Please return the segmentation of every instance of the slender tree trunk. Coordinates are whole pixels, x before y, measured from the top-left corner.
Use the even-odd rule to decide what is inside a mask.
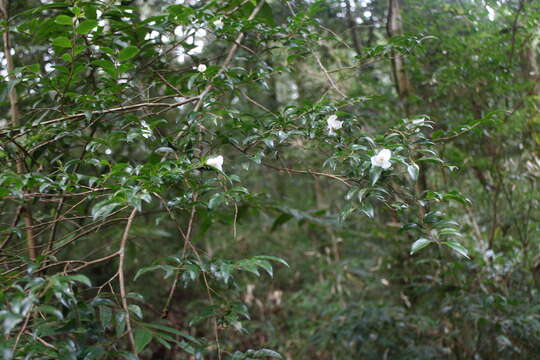
[[[346,13],[349,30],[350,31],[353,44],[353,46],[358,56],[362,55],[361,54],[361,44],[355,27],[356,23],[353,17],[350,0],[345,0],[346,9]]]
[[[536,96],[540,96],[540,69],[538,64],[537,53],[537,49],[540,42],[539,38],[534,37],[529,40],[525,44],[522,56],[524,65],[523,69],[524,73],[524,79],[532,84],[532,88],[530,90],[530,94]]]
[[[392,69],[394,77],[396,90],[399,96],[399,97],[405,108],[406,115],[410,116],[410,108],[407,99],[412,93],[412,88],[405,68],[403,56],[392,49]],[[399,0],[389,0],[389,4],[387,22],[387,31],[389,39],[403,34],[401,11]]]
[[[7,64],[8,78],[10,82],[16,81],[14,70],[13,54],[13,50],[11,47],[9,33],[9,0],[1,0],[0,5],[0,11],[6,27],[3,32],[4,54]],[[28,255],[33,261],[36,257],[35,238],[33,231],[33,226],[32,213],[30,208],[27,204],[23,204],[22,210],[21,210],[26,229]],[[16,127],[20,126],[20,114],[18,104],[18,98],[15,86],[12,86],[9,92],[10,109],[11,117],[11,126]],[[19,174],[23,174],[25,172],[24,163],[24,154],[21,150],[16,160],[16,169]]]
[[[392,70],[394,77],[396,91],[404,108],[405,114],[408,117],[414,113],[409,98],[414,92],[406,69],[403,56],[396,51],[392,50]],[[387,33],[389,38],[402,35],[403,33],[403,27],[400,4],[399,0],[389,0],[388,5],[387,28]],[[424,163],[419,163],[420,171],[418,181],[416,187],[417,195],[419,195],[428,188],[427,179],[427,168]],[[424,213],[424,208],[420,208],[420,217],[422,220]]]

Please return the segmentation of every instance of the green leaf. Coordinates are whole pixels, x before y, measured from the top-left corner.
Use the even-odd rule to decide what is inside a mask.
[[[293,216],[289,214],[283,213],[281,215],[276,218],[272,226],[270,231],[273,232],[281,226],[293,218]]]
[[[366,202],[360,209],[360,211],[366,215],[369,218],[373,219],[374,217],[374,209],[373,205],[369,202]]]
[[[117,337],[118,337],[122,336],[125,330],[126,326],[126,317],[124,312],[122,311],[118,311],[115,315],[115,333]]]
[[[267,25],[272,27],[276,25],[274,18],[273,12],[271,7],[268,3],[264,3],[257,17],[258,18],[260,18],[261,22],[265,23]]]
[[[472,204],[470,200],[462,195],[457,191],[453,190],[443,195],[443,200],[454,200],[463,204],[467,206]]]
[[[274,358],[279,359],[283,359],[283,358],[280,354],[273,350],[269,349],[260,349],[255,352],[254,355],[259,357],[262,356]]]
[[[176,335],[180,336],[198,345],[201,343],[195,338],[188,334],[171,327],[159,324],[153,323],[145,323],[144,326],[159,330]]]
[[[451,228],[444,228],[438,231],[438,233],[439,236],[454,236],[459,237],[463,236],[458,230]]]
[[[140,360],[136,355],[130,352],[126,351],[121,351],[117,354],[120,355],[126,360]]]
[[[62,320],[63,319],[63,315],[61,311],[58,309],[50,305],[40,305],[37,309],[39,312],[48,314],[53,315],[60,320]]]
[[[111,213],[114,209],[120,205],[119,203],[113,202],[108,201],[110,200],[106,200],[98,203],[92,208],[91,213],[93,220],[96,220],[101,217],[105,217]]]
[[[67,48],[71,48],[72,45],[71,40],[64,36],[58,36],[60,37],[56,37],[53,41],[53,45],[58,47]]]
[[[437,157],[423,157],[419,159],[416,161],[423,162],[428,162],[432,163],[443,164],[444,162],[443,160]]]
[[[285,265],[285,266],[290,267],[288,263],[285,260],[278,257],[266,255],[259,255],[254,257],[256,259],[262,259],[269,260],[273,261],[278,262]]]
[[[132,313],[136,315],[138,319],[143,319],[143,315],[142,310],[138,305],[132,304],[128,306],[128,308]]]
[[[139,53],[139,49],[137,47],[133,46],[129,46],[120,51],[120,52],[118,56],[118,60],[121,62],[126,61],[134,57],[135,56]]]
[[[65,276],[64,279],[80,282],[90,287],[92,286],[90,279],[87,276],[81,274],[77,275]]]
[[[73,18],[66,15],[58,15],[55,19],[55,23],[61,25],[72,25],[73,21]]]
[[[457,253],[462,256],[468,259],[470,259],[469,255],[468,254],[468,250],[456,241],[446,241],[441,243],[449,247]]]
[[[112,318],[112,309],[107,306],[100,306],[99,309],[99,318],[101,322],[103,327],[107,329],[110,326]]]
[[[376,184],[380,177],[383,171],[382,167],[374,166],[372,166],[369,173],[371,184],[371,186],[374,186]]]
[[[72,62],[73,58],[72,58],[71,54],[67,53],[64,53],[61,57],[64,61],[68,62]]]
[[[139,353],[144,350],[145,347],[151,342],[152,338],[152,332],[149,330],[145,328],[137,328],[135,331],[134,335],[134,339],[136,348],[136,352]]]
[[[428,239],[424,238],[420,238],[417,240],[412,244],[410,254],[412,255],[429,245],[432,241]]]
[[[172,275],[177,269],[176,267],[169,265],[154,265],[146,267],[145,267],[138,270],[133,280],[137,280],[139,277],[148,272],[156,270],[161,270],[165,272],[164,279],[166,279]]]
[[[86,353],[84,359],[85,360],[98,360],[103,359],[106,352],[104,348],[102,346],[98,345],[92,345],[86,349]]]
[[[76,32],[79,34],[84,35],[85,35],[89,33],[95,28],[96,28],[98,24],[98,20],[87,20],[82,22],[78,25]]]
[[[409,175],[413,181],[416,181],[418,177],[419,173],[419,166],[416,164],[412,164],[407,166],[407,170]]]
[[[269,261],[262,259],[258,259],[256,262],[256,264],[260,267],[261,267],[267,272],[270,277],[273,277],[273,269],[271,264]]]

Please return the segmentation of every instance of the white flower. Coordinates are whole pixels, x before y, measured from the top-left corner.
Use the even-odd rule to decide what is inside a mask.
[[[332,115],[328,117],[327,122],[328,135],[332,136],[336,135],[335,130],[339,130],[342,126],[343,125],[343,121],[340,121],[336,119],[338,118],[336,115]]]
[[[207,70],[207,66],[204,64],[199,64],[197,68],[198,71],[202,73],[206,71]]]
[[[214,20],[213,24],[216,28],[217,29],[221,30],[223,28],[224,24],[222,20],[220,19],[219,19],[215,21]]]
[[[382,149],[375,155],[371,157],[371,160],[372,166],[382,167],[383,169],[387,169],[391,167],[390,159],[391,157],[391,151],[388,149]]]
[[[223,171],[222,167],[224,160],[223,156],[220,155],[218,156],[211,157],[206,160],[206,165],[212,166],[220,171]]]

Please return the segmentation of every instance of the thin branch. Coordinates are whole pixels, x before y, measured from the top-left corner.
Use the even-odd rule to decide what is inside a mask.
[[[157,103],[147,102],[112,108],[101,110],[97,110],[89,112],[79,113],[74,114],[65,116],[34,124],[30,127],[32,128],[40,126],[48,125],[69,120],[82,119],[89,115],[93,116],[97,116],[112,113],[134,111],[142,108],[151,107],[164,107],[169,108],[178,107],[195,101],[199,99],[199,95],[179,102],[173,103]],[[4,136],[6,134],[11,130],[7,130],[0,132],[0,136]]]
[[[351,180],[343,176],[325,173],[315,171],[311,170],[300,170],[288,168],[283,168],[274,166],[263,162],[262,164],[267,167],[275,170],[288,172],[289,173],[302,174],[311,175],[330,178],[341,182],[349,187],[354,186],[348,182]]]
[[[34,334],[27,330],[26,332],[25,330],[25,334],[31,336],[37,340],[45,346],[52,349],[57,350],[57,348],[53,345],[49,343],[42,338]]]
[[[71,197],[84,196],[97,192],[101,192],[111,190],[110,188],[96,188],[91,190],[83,192],[77,193],[38,193],[40,192],[34,193],[26,193],[21,196],[24,198],[67,198]],[[2,199],[10,199],[12,200],[21,198],[18,196],[6,196]]]
[[[241,91],[241,94],[250,102],[256,106],[269,113],[274,116],[274,117],[279,118],[279,116],[266,107],[250,97],[243,91]]]
[[[22,210],[22,206],[19,206],[16,211],[15,214],[15,215],[11,224],[10,229],[13,229],[17,224],[20,218],[20,217]],[[0,246],[0,251],[10,242],[13,236],[13,231],[10,231],[10,232],[6,237]]]
[[[134,208],[129,217],[121,240],[120,247],[118,251],[119,255],[118,276],[119,277],[120,295],[122,306],[125,312],[126,316],[126,323],[128,335],[129,340],[132,352],[136,354],[136,348],[128,305],[126,296],[125,277],[124,271],[125,257],[125,250],[127,242],[129,236],[129,232],[132,225],[133,220],[137,212]]]
[[[15,351],[21,338],[22,334],[26,331],[31,315],[32,315],[33,305],[31,305],[30,309],[29,309],[24,321],[23,325],[22,325],[21,329],[17,335],[15,342],[12,349],[12,352],[15,353]]]
[[[340,94],[343,98],[347,98],[347,96],[340,90],[335,82],[328,72],[327,70],[322,63],[320,59],[317,55],[314,55],[315,58],[319,66],[323,72],[328,81],[328,82],[333,89]]]

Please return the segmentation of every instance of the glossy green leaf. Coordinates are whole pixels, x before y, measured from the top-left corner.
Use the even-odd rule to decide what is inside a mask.
[[[89,33],[95,28],[96,28],[98,24],[98,20],[85,20],[78,25],[77,30],[76,30],[78,34],[85,35]]]
[[[412,255],[416,253],[430,244],[432,241],[428,239],[424,238],[419,238],[412,244],[410,254]]]
[[[145,349],[147,345],[151,342],[153,336],[151,331],[145,328],[137,328],[134,333],[134,339],[136,348],[136,352],[139,353]]]
[[[65,15],[59,15],[55,17],[55,23],[62,25],[72,25],[73,23],[73,18],[69,16]]]
[[[457,242],[455,241],[446,241],[441,243],[449,247],[453,250],[458,254],[468,259],[470,259],[467,249]]]
[[[135,46],[128,46],[120,51],[118,58],[119,61],[122,62],[129,60],[136,56],[139,53],[139,49]]]
[[[71,40],[68,38],[64,36],[58,36],[60,37],[56,37],[53,41],[53,45],[58,47],[67,48],[71,48],[72,46]]]

